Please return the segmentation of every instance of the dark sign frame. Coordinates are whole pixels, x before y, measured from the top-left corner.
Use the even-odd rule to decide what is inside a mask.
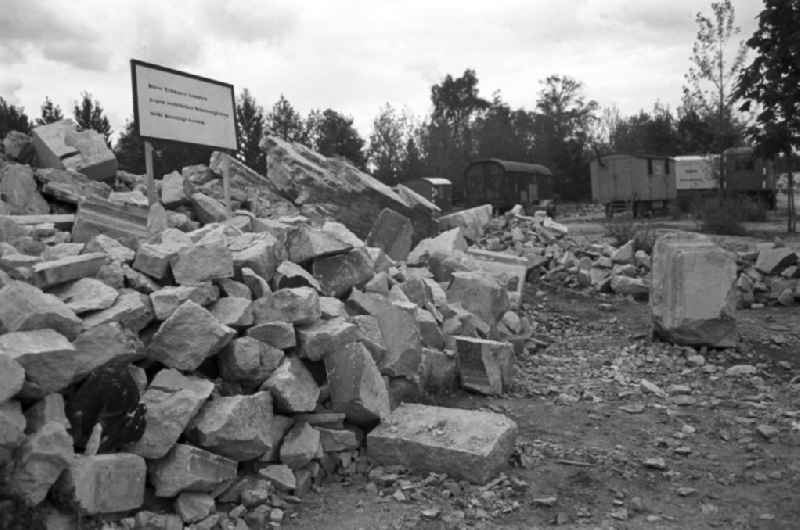
[[[184,144],[211,148],[223,151],[239,151],[239,139],[237,133],[235,138],[236,144],[236,148],[232,150],[226,146],[211,145],[157,137],[153,136],[141,136],[138,108],[138,98],[136,72],[137,65],[204,82],[221,86],[230,89],[233,113],[234,125],[234,131],[238,131],[239,127],[236,106],[234,86],[232,84],[162,66],[135,59],[130,60],[133,99],[133,109],[134,125],[136,132],[143,140],[161,142],[165,142],[169,144]]]

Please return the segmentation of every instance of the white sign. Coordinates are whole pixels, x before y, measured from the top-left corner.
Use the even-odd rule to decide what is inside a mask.
[[[234,92],[233,85],[131,59],[134,102],[134,117],[141,137],[147,139],[159,139],[196,144],[230,150],[237,150]]]
[[[680,156],[673,158],[676,180],[676,188],[679,190],[706,190],[718,188],[717,182],[715,178],[713,164],[711,157],[699,156]]]

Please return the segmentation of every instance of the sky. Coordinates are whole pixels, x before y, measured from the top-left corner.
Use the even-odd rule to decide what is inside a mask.
[[[35,118],[46,95],[68,114],[84,90],[90,92],[105,109],[115,132],[133,115],[129,59],[139,59],[234,84],[237,90],[247,87],[267,111],[282,93],[304,117],[312,109],[329,107],[352,117],[361,135],[368,138],[373,119],[387,102],[422,119],[430,110],[430,87],[448,74],[459,76],[467,67],[476,70],[481,95],[489,99],[496,90],[513,107],[534,108],[542,79],[552,74],[568,75],[583,82],[585,95],[604,107],[616,105],[624,115],[651,108],[656,100],[677,108],[697,28],[694,18],[697,11],[710,12],[710,0],[306,0],[184,0],[180,2],[92,0],[3,0],[0,10],[0,95]],[[733,0],[743,40],[752,35],[761,0]]]

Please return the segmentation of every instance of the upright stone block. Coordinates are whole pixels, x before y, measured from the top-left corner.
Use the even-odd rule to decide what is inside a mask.
[[[276,408],[281,411],[293,413],[302,412],[309,412],[315,409],[319,396],[320,390],[313,377],[299,358],[295,357],[286,357],[282,363],[264,383],[260,389],[270,391],[275,401]]]
[[[382,249],[391,258],[398,261],[405,261],[411,249],[414,232],[414,228],[409,218],[389,208],[384,208],[380,212],[367,237],[367,245]]]
[[[125,453],[115,453],[90,456],[77,456],[67,468],[59,480],[57,487],[62,493],[67,495],[83,513],[91,515],[129,511],[138,508],[143,504],[146,475],[146,462],[141,456]]]
[[[499,395],[510,388],[512,376],[514,355],[512,345],[507,342],[501,342],[470,337],[456,337],[457,367],[462,387],[485,394]]]
[[[332,407],[335,411],[344,412],[351,423],[367,426],[387,417],[390,411],[388,393],[385,382],[370,353],[362,343],[354,342],[332,351],[325,358],[325,364],[331,396]]]

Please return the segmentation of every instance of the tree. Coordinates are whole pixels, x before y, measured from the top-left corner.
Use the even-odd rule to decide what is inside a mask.
[[[260,144],[264,134],[264,115],[263,108],[258,104],[247,88],[241,91],[236,105],[237,127],[237,136],[239,147],[237,155],[246,165],[262,174],[266,171],[266,159],[265,152],[261,149]]]
[[[281,94],[280,99],[274,104],[271,112],[267,117],[267,121],[268,127],[272,134],[276,135],[287,141],[296,142],[307,143],[307,134],[305,126],[301,117],[294,109],[288,100]]]
[[[7,133],[14,130],[25,133],[30,132],[30,122],[22,107],[17,107],[7,102],[4,98],[0,97],[0,138],[6,137]]]
[[[109,138],[112,132],[109,120],[105,115],[103,109],[98,100],[92,100],[91,94],[87,92],[83,92],[81,102],[75,104],[73,111],[75,120],[80,128],[84,130],[88,129],[92,129],[102,134],[106,142],[109,143]]]
[[[208,164],[213,149],[197,145],[165,141],[152,140],[154,151],[154,176],[157,178],[175,170],[179,170],[186,166],[197,164]],[[127,120],[124,131],[120,134],[114,147],[114,152],[119,164],[120,169],[137,174],[145,174],[144,142],[139,135],[134,120]]]
[[[60,107],[52,102],[48,96],[41,106],[41,116],[36,119],[36,125],[39,126],[49,124],[64,119],[63,113]]]
[[[373,176],[388,185],[394,185],[400,182],[403,161],[406,155],[405,149],[408,136],[409,120],[405,114],[400,114],[387,102],[373,122],[373,131],[370,136],[367,152],[367,157],[373,169]]]
[[[701,113],[716,117],[717,125],[716,136],[717,152],[722,156],[724,150],[731,146],[729,124],[733,122],[733,112],[737,98],[732,89],[746,59],[746,48],[744,42],[740,41],[735,44],[735,50],[731,58],[727,54],[732,41],[740,32],[740,28],[735,25],[735,10],[730,0],[711,2],[712,18],[708,17],[699,12],[695,15],[698,31],[691,55],[692,65],[685,77],[688,85],[684,87],[684,105],[693,108],[698,108]],[[720,193],[724,193],[725,184],[724,163],[720,175]]]
[[[417,145],[417,140],[412,136],[407,139],[405,150],[405,155],[401,163],[399,181],[404,182],[423,177],[425,173],[425,168],[423,158]]]
[[[338,155],[348,159],[360,169],[365,169],[365,157],[362,150],[365,143],[353,125],[353,119],[328,108],[324,112],[312,111],[309,116],[309,136],[313,141],[312,145],[315,150],[326,156]]]
[[[498,158],[510,160],[526,161],[530,160],[534,128],[532,114],[522,109],[512,110],[510,106],[502,100],[500,93],[496,91],[488,108],[476,118],[474,132],[477,154],[481,158]]]
[[[626,119],[621,119],[616,125],[611,137],[611,141],[617,151],[628,153],[643,153],[667,156],[673,156],[679,152],[679,140],[675,120],[669,108],[656,101],[651,112],[640,111],[638,115],[631,116]]]
[[[792,172],[794,159],[800,147],[800,40],[798,33],[800,26],[800,0],[764,0],[764,7],[758,17],[758,27],[746,44],[758,54],[740,74],[735,96],[746,100],[740,109],[746,112],[757,106],[754,126],[748,131],[756,142],[757,153],[768,158],[782,153],[787,160],[789,214],[787,224],[787,232],[796,232],[796,213]]]

